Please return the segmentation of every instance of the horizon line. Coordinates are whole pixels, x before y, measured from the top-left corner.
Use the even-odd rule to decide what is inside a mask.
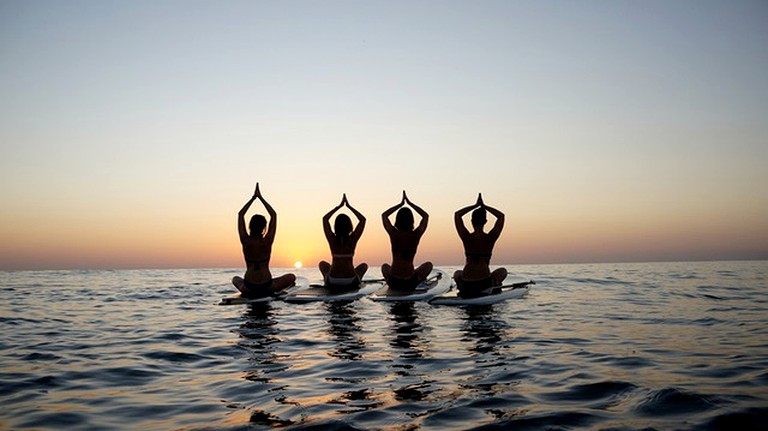
[[[661,260],[628,260],[606,261],[580,261],[533,263],[510,263],[490,264],[491,267],[545,266],[566,265],[593,265],[632,264],[677,263],[703,263],[726,262],[768,262],[768,257],[760,258],[741,258],[693,259],[689,260],[683,259]],[[245,270],[241,267],[219,266],[201,266],[179,267],[164,266],[150,267],[85,267],[79,268],[75,267],[65,268],[32,268],[0,269],[0,272],[35,272],[58,271],[133,271],[154,270],[158,271],[165,270]],[[269,269],[284,271],[317,269],[315,265],[298,268],[291,266],[274,266]],[[434,268],[445,267],[462,267],[464,263],[459,264],[435,264]],[[370,265],[369,268],[380,268],[380,265]]]

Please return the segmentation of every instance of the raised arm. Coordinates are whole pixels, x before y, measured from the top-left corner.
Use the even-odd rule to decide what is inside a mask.
[[[462,239],[470,234],[464,223],[463,218],[465,215],[477,207],[477,204],[472,204],[474,205],[467,206],[456,211],[454,215],[454,220],[455,226],[459,235]]]
[[[483,207],[496,218],[495,223],[493,227],[489,232],[489,236],[490,235],[494,238],[498,238],[500,235],[504,225],[505,219],[505,215],[500,211],[494,208],[484,204]]]
[[[392,214],[404,205],[405,201],[405,196],[399,203],[393,206],[386,210],[382,214],[382,222],[385,229],[388,233],[394,232],[394,227],[391,222],[390,218]]]
[[[333,208],[327,213],[323,216],[322,220],[324,233],[326,238],[329,242],[333,240],[334,234],[330,224],[330,219],[336,211],[337,212],[343,205],[343,199],[342,202],[338,205]]]
[[[347,199],[345,193],[344,195],[342,203],[345,204],[356,217],[358,221],[357,225],[352,233],[351,237],[358,239],[360,238],[362,234],[365,227],[366,221],[365,216],[352,206],[349,203]]]
[[[270,219],[265,239],[271,243],[272,241],[273,243],[276,233],[277,215],[274,209],[265,199],[262,195],[259,189],[257,183],[256,196],[262,203],[267,211],[269,215]]]
[[[404,202],[413,208],[421,218],[419,225],[416,229],[416,231],[423,234],[427,227],[429,218],[429,214],[424,210],[420,207],[408,199],[404,190],[403,195]]]
[[[239,237],[241,241],[248,237],[248,233],[246,227],[245,219],[245,215],[250,208],[253,202],[256,200],[258,191],[258,182],[254,194],[245,204],[238,213],[238,229]]]

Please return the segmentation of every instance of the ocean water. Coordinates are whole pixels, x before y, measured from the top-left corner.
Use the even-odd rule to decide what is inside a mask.
[[[220,298],[235,293],[228,280],[241,270],[179,270],[0,272],[0,429],[157,430],[343,429],[414,430],[519,429],[714,429],[768,429],[768,262],[736,262],[509,266],[515,280],[533,279],[538,282],[527,297],[491,306],[465,307],[376,303],[366,299],[344,304],[283,304],[216,306]],[[302,269],[297,274],[317,279],[316,270]]]

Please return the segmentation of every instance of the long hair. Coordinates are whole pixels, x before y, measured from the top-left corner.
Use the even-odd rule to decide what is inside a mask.
[[[267,225],[267,221],[265,217],[257,214],[252,217],[249,224],[250,232],[250,237],[264,237],[264,231]]]
[[[482,227],[487,221],[487,213],[485,208],[478,208],[473,211],[471,217],[471,222],[473,226]]]
[[[341,243],[345,243],[349,238],[352,231],[352,224],[351,220],[347,215],[343,214],[339,214],[336,218],[334,222],[334,233]]]
[[[412,211],[408,208],[400,208],[397,213],[394,225],[398,230],[405,231],[412,231],[414,228],[414,219]]]

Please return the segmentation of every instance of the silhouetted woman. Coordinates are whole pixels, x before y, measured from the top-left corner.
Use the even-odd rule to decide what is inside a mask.
[[[414,260],[420,240],[427,227],[429,217],[428,213],[407,198],[404,190],[401,202],[382,213],[382,220],[384,227],[390,238],[392,255],[392,264],[383,264],[380,269],[390,288],[401,290],[412,290],[428,277],[433,267],[432,262],[426,262],[414,269]],[[422,217],[418,227],[414,230],[414,219],[413,212],[404,205],[408,204]],[[397,210],[394,226],[390,220],[390,216]]]
[[[463,243],[466,258],[466,262],[463,270],[456,271],[454,276],[460,296],[465,297],[481,296],[492,293],[495,287],[500,286],[507,275],[507,269],[499,268],[491,272],[489,266],[494,246],[503,228],[505,216],[502,212],[483,203],[481,194],[479,194],[476,204],[462,208],[455,212],[454,220],[457,231]],[[496,219],[494,227],[486,234],[483,229],[487,221],[487,213],[491,213]],[[462,217],[472,210],[471,223],[474,231],[470,232],[466,229]]]
[[[238,213],[238,231],[244,257],[247,268],[244,277],[235,276],[232,280],[233,284],[241,291],[242,295],[252,297],[264,296],[278,292],[294,284],[296,277],[292,274],[286,274],[273,279],[269,268],[272,246],[275,238],[277,218],[277,214],[272,207],[262,196],[257,182],[254,194]],[[260,200],[270,216],[269,227],[265,217],[257,214],[252,217],[249,224],[250,234],[246,231],[245,215],[256,199]]]
[[[367,264],[363,263],[355,267],[353,261],[356,246],[364,230],[366,219],[362,214],[350,205],[344,193],[341,203],[328,212],[322,219],[324,232],[332,254],[332,262],[321,261],[318,266],[323,276],[326,285],[341,287],[353,287],[359,285],[368,268]],[[358,220],[357,226],[353,229],[351,218],[345,214],[340,214],[335,218],[333,231],[330,225],[330,217],[346,205]]]

